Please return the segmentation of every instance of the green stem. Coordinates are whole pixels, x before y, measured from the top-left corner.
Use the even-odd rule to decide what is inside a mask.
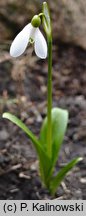
[[[50,158],[52,154],[52,122],[51,117],[52,101],[52,37],[50,36],[48,36],[48,82],[47,86],[48,90],[47,100],[48,106],[47,112],[48,122],[47,139],[47,151]]]

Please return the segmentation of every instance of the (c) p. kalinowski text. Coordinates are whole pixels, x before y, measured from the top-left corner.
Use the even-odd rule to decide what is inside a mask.
[[[36,203],[32,203],[32,211],[53,211],[51,212],[56,211],[78,211],[76,212],[80,211],[79,212],[83,211],[83,203],[79,204],[76,203],[69,205],[70,204],[66,205],[68,204],[62,205],[56,205],[47,203],[43,204],[38,203],[34,204]]]

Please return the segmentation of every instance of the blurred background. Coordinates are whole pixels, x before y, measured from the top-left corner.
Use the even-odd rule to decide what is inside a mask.
[[[47,83],[47,60],[41,60],[36,57],[32,46],[29,46],[23,55],[17,59],[13,59],[9,54],[10,45],[12,41],[17,34],[25,25],[29,23],[34,15],[41,12],[42,4],[43,0],[0,0],[0,115],[0,183],[0,199],[51,199],[51,197],[46,190],[41,184],[38,174],[38,160],[34,148],[24,133],[9,121],[2,119],[2,114],[4,111],[8,111],[20,117],[33,132],[38,136],[41,125],[46,113]],[[73,158],[77,156],[83,156],[83,161],[74,168],[65,179],[59,188],[56,194],[56,198],[61,199],[86,199],[86,1],[82,0],[54,0],[52,1],[48,0],[51,15],[53,38],[53,106],[64,108],[69,111],[69,122],[67,131],[56,167],[56,171]]]

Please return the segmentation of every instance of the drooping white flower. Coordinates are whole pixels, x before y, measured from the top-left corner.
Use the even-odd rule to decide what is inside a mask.
[[[18,34],[13,41],[10,48],[10,54],[12,57],[17,57],[23,54],[26,49],[26,47],[27,47],[28,43],[30,43],[30,41],[33,41],[34,42],[34,49],[35,49],[35,52],[37,56],[42,59],[45,59],[47,57],[47,44],[45,39],[42,33],[41,33],[41,31],[39,30],[39,27],[34,27],[34,26],[37,26],[37,25],[34,25],[34,21],[35,19],[32,19],[33,22],[32,22],[28,24],[23,28],[23,30]],[[38,17],[38,15],[33,16],[35,17],[37,16]],[[39,26],[39,23],[38,23],[38,26]],[[33,23],[33,25],[32,24]],[[34,26],[33,25],[34,25]]]

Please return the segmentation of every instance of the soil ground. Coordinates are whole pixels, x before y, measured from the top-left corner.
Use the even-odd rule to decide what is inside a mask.
[[[83,157],[83,161],[77,164],[77,165],[66,177],[58,189],[54,198],[59,199],[86,199],[86,52],[77,47],[70,45],[58,43],[58,48],[57,45],[57,41],[54,41],[53,48],[53,107],[59,107],[68,109],[69,113],[69,122],[67,130],[56,166],[57,171],[72,159],[78,156]],[[10,112],[21,118],[32,131],[38,136],[42,122],[42,121],[46,114],[47,80],[47,60],[40,60],[36,58],[31,48],[18,60],[12,60],[6,50],[10,48],[8,45],[0,55],[0,110],[1,114],[6,111]],[[24,199],[28,200],[37,199],[54,199],[42,185],[40,179],[38,169],[38,161],[36,153],[33,146],[24,133],[16,126],[7,120],[2,119],[1,115],[0,122],[0,199],[7,199],[9,200],[14,199],[20,200]]]

